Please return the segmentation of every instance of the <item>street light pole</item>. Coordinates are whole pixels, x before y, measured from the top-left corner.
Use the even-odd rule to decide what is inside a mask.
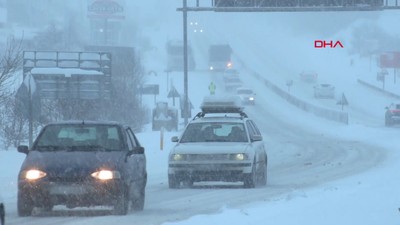
[[[183,48],[184,54],[184,115],[184,125],[186,126],[188,123],[188,114],[189,109],[188,104],[188,68],[187,49],[187,0],[183,0],[183,11],[182,9],[183,15],[183,44],[184,50]]]

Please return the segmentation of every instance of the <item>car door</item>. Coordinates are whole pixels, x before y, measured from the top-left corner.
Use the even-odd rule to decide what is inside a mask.
[[[127,137],[128,141],[129,151],[131,151],[128,158],[129,164],[131,168],[132,177],[132,181],[136,183],[141,182],[144,178],[146,174],[146,161],[145,154],[140,154],[136,152],[133,152],[137,149],[135,148],[141,147],[141,146],[138,140],[131,129],[131,128],[127,127],[126,129]]]
[[[265,158],[265,151],[263,142],[262,140],[260,141],[252,141],[252,146],[255,152],[256,156],[256,161],[257,165],[260,165],[260,163],[263,163]],[[250,137],[253,135],[260,135],[261,137],[261,133],[260,132],[252,120],[248,120],[247,122],[246,120],[246,125],[249,132]]]

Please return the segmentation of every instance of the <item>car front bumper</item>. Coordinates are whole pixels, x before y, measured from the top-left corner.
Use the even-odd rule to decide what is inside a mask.
[[[168,174],[175,176],[179,180],[185,180],[189,179],[195,182],[202,181],[228,181],[226,182],[242,181],[245,174],[251,173],[252,169],[252,164],[251,160],[246,162],[229,162],[207,163],[196,162],[190,163],[175,163],[169,163],[169,167]]]
[[[18,188],[20,193],[32,199],[34,206],[40,207],[56,205],[65,205],[71,208],[81,206],[111,205],[113,205],[118,196],[124,191],[124,185],[120,179],[114,179],[116,180],[102,181],[93,180],[78,182],[65,182],[37,181],[33,182],[24,180],[19,181]]]

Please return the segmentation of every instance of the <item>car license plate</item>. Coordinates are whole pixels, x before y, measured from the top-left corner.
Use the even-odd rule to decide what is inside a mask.
[[[81,185],[76,185],[70,184],[64,185],[66,184],[55,184],[50,187],[50,194],[61,195],[79,195],[87,193],[87,188]]]

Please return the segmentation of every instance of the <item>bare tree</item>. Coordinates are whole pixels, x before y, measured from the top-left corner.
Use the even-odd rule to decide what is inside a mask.
[[[15,91],[11,87],[14,83],[15,79],[12,79],[17,75],[17,71],[21,69],[22,65],[22,45],[21,47],[22,39],[17,41],[14,37],[10,37],[6,43],[5,49],[3,50],[4,54],[0,58],[0,128],[0,134],[5,139],[3,139],[6,149],[11,145],[18,145],[25,137],[24,126],[26,125],[26,121],[17,109],[14,97]]]
[[[15,76],[17,71],[21,69],[22,65],[22,45],[21,47],[22,39],[17,41],[14,37],[10,37],[7,41],[5,49],[3,56],[1,56],[0,61],[0,103],[3,103],[6,99],[10,97],[11,92],[9,88],[13,83],[15,79],[10,79]]]

